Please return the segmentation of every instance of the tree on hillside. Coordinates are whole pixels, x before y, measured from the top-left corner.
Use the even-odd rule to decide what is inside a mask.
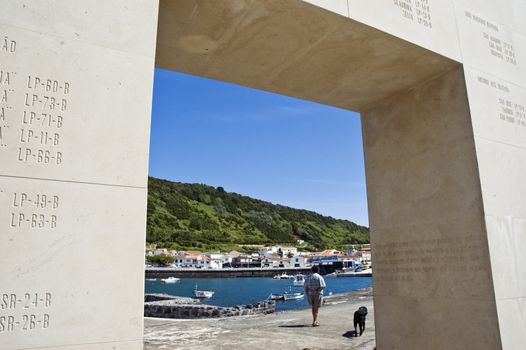
[[[167,266],[173,263],[174,259],[173,257],[166,255],[154,255],[152,256],[148,256],[146,257],[147,261],[153,264],[155,264]]]

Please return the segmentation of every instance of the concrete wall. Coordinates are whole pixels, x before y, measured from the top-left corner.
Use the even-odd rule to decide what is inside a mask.
[[[2,250],[0,268],[0,349],[142,349],[145,228],[149,131],[157,15],[157,3],[148,0],[116,1],[55,0],[51,1],[2,1],[0,15],[0,243]]]

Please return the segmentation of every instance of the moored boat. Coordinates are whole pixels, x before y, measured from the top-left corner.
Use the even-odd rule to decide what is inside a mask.
[[[276,294],[272,293],[272,295],[271,293],[268,299],[271,300],[284,300],[284,295],[282,294]]]
[[[293,276],[285,274],[287,273],[283,273],[279,275],[276,275],[272,278],[275,279],[292,279],[295,277]]]
[[[202,291],[197,289],[197,285],[196,285],[193,291],[193,293],[194,297],[199,298],[210,298],[216,293],[213,291]]]
[[[298,274],[294,276],[293,286],[296,287],[303,287],[305,282],[305,276],[301,274]]]
[[[162,282],[167,283],[176,283],[176,282],[180,281],[180,278],[172,277],[167,277],[169,278],[162,279]]]
[[[303,298],[304,296],[304,294],[302,293],[287,293],[283,294],[283,300],[287,301],[290,300],[298,300]]]

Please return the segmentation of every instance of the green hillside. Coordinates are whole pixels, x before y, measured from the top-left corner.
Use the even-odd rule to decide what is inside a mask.
[[[282,243],[294,244],[299,239],[306,241],[302,248],[306,250],[318,250],[328,248],[342,248],[350,244],[369,243],[369,229],[349,221],[336,219],[305,210],[295,209],[232,193],[227,192],[221,187],[216,188],[206,185],[177,183],[150,177],[148,195],[147,242],[175,249],[197,249],[205,251],[216,250],[250,250],[251,245]]]

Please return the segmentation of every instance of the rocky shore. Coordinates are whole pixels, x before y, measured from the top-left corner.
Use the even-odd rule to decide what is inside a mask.
[[[355,349],[364,350],[371,350],[375,348],[374,327],[374,308],[372,298],[372,290],[368,288],[353,292],[328,296],[324,305],[320,310],[319,321],[322,326],[314,328],[309,325],[312,323],[310,309],[294,310],[264,315],[237,316],[224,318],[184,320],[149,318],[145,318],[145,350],[175,349],[182,350],[219,350],[234,347],[241,349],[264,350],[277,348],[323,350]],[[353,331],[353,313],[359,306],[366,306],[369,310],[365,333],[360,337],[355,337]]]

